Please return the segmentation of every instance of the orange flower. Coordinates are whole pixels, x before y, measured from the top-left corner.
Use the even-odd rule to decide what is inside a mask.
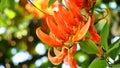
[[[89,20],[87,22],[83,20],[82,14],[78,11],[81,10],[74,4],[76,3],[69,1],[71,2],[66,1],[67,6],[69,7],[70,11],[68,11],[64,8],[63,7],[60,3],[56,2],[53,6],[53,12],[54,12],[53,16],[47,16],[47,24],[50,30],[50,33],[48,34],[45,33],[39,28],[36,29],[36,33],[39,39],[43,42],[47,44],[52,47],[54,47],[54,51],[56,56],[54,57],[53,58],[50,54],[50,49],[48,52],[48,57],[51,62],[56,65],[60,64],[64,59],[65,64],[66,63],[69,63],[71,67],[72,68],[77,68],[77,66],[76,62],[74,58],[74,55],[76,51],[76,42],[80,41],[85,35],[87,32],[89,28],[91,21],[90,15],[87,19]],[[58,48],[62,49],[60,50],[62,51],[55,50]],[[74,5],[74,9],[73,7]]]
[[[71,1],[75,3],[78,8],[79,6],[79,9],[85,9],[86,12],[90,14],[92,6],[93,8],[94,6],[94,5],[96,1],[97,0],[68,0],[66,1]]]
[[[76,3],[75,4],[81,9],[84,8],[88,6],[88,0],[70,0]]]
[[[77,45],[76,46],[77,42],[78,42],[83,39],[88,31],[89,30],[90,32],[89,33],[91,34],[92,38],[89,39],[93,40],[96,43],[100,42],[99,41],[99,39],[96,41],[97,40],[92,37],[94,36],[98,37],[97,34],[97,33],[91,24],[92,24],[92,20],[90,16],[87,13],[86,18],[84,18],[80,12],[81,9],[76,5],[76,3],[71,0],[65,0],[65,2],[68,8],[68,10],[63,7],[60,3],[56,1],[52,6],[53,8],[53,15],[51,16],[46,16],[46,20],[48,27],[50,31],[48,35],[39,28],[36,29],[36,33],[38,37],[41,41],[45,43],[49,46],[54,48],[55,57],[50,54],[50,50],[48,50],[48,58],[51,62],[52,63],[56,65],[60,64],[63,60],[66,64],[70,64],[71,68],[77,68],[77,66],[76,62],[74,58],[74,55],[76,51]]]
[[[73,1],[80,9],[89,8],[93,7],[93,3],[97,2],[95,1],[97,0],[71,0],[69,1]]]

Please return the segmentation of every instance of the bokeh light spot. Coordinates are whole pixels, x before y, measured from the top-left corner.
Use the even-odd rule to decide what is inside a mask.
[[[80,45],[78,43],[77,45],[77,51],[81,50],[80,49]]]
[[[116,2],[111,2],[110,1],[109,6],[114,9],[118,7],[117,6]]]
[[[0,65],[0,68],[5,68],[5,66],[4,65]]]
[[[0,34],[1,34],[5,33],[6,29],[5,27],[1,27],[0,30]]]
[[[63,63],[62,66],[62,68],[70,68],[70,65],[68,64]]]
[[[84,62],[85,61],[85,57],[81,55],[81,57],[80,55],[78,60],[81,62]]]
[[[102,8],[106,8],[106,5],[102,3],[100,6]]]
[[[15,2],[19,2],[21,0],[15,0]]]
[[[107,59],[111,62],[109,63],[112,64],[115,62],[113,59],[109,58]]]
[[[35,63],[36,67],[38,67],[42,64],[42,60],[40,59],[36,60]]]
[[[40,67],[41,64],[48,61],[48,60],[47,56],[45,56],[35,61],[35,63],[36,67]]]
[[[47,56],[45,56],[41,58],[42,62],[44,62],[48,61],[48,60]]]
[[[118,36],[114,37],[111,41],[111,43],[113,43],[117,41],[119,38],[120,40],[120,37]]]
[[[16,48],[12,48],[11,51],[11,52],[14,56],[17,52]]]
[[[33,36],[29,36],[28,39],[29,42],[32,42],[34,40]]]
[[[11,45],[14,46],[16,45],[16,42],[15,41],[11,41]]]
[[[46,52],[46,48],[45,47],[42,43],[38,43],[36,47],[35,46],[35,51],[40,55],[44,55]]]
[[[29,60],[33,59],[32,58],[32,56],[27,52],[22,52],[22,51],[18,53],[12,57],[12,62],[13,60],[14,65],[18,65],[19,63]]]

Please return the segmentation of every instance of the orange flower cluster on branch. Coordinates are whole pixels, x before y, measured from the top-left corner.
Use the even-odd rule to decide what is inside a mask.
[[[48,51],[48,57],[51,62],[56,65],[60,64],[63,60],[66,64],[70,64],[71,68],[77,68],[77,65],[75,60],[74,55],[76,51],[77,45],[78,42],[83,39],[86,40],[91,40],[97,44],[101,43],[100,42],[100,38],[97,32],[94,28],[93,22],[94,18],[94,17],[93,13],[91,18],[90,14],[91,10],[92,9],[88,9],[93,7],[93,3],[97,0],[64,0],[66,5],[67,9],[66,8],[62,6],[62,4],[57,1],[56,2],[52,4],[52,11],[51,9],[52,14],[50,15],[46,15],[46,22],[48,27],[50,31],[49,34],[44,33],[41,29],[42,28],[37,28],[36,31],[36,33],[39,39],[43,42],[47,44],[48,46],[53,47],[54,51],[54,52],[56,56],[51,56],[50,51],[49,49]],[[85,16],[82,15],[81,10],[85,10],[86,14]],[[86,33],[89,33],[91,37],[86,38]],[[99,53],[99,57],[101,56]],[[42,11],[42,8],[41,9]]]

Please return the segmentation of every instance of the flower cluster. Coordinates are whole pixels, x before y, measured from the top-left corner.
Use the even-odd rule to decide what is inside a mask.
[[[64,0],[66,6],[64,6],[60,3],[57,1],[51,5],[52,7],[52,14],[50,15],[46,15],[46,17],[45,19],[48,27],[50,31],[49,34],[47,34],[40,29],[42,28],[37,28],[36,31],[36,33],[38,37],[41,41],[45,43],[49,46],[52,47],[55,54],[54,58],[50,53],[50,50],[48,50],[48,57],[51,62],[56,65],[60,64],[63,60],[65,64],[70,64],[71,68],[77,68],[77,65],[74,57],[75,51],[76,53],[77,43],[81,40],[92,40],[94,43],[99,44],[100,42],[100,37],[97,33],[97,32],[94,28],[94,21],[93,21],[95,17],[91,10],[92,6],[93,7],[96,0]],[[96,54],[100,57],[102,53],[102,52],[99,46],[98,49],[100,49],[100,54]],[[90,37],[86,37],[86,33],[89,33],[90,35]],[[81,12],[81,10],[85,11],[85,12],[84,16]]]

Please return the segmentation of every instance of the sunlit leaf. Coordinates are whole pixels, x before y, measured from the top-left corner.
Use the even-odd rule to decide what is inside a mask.
[[[0,18],[0,27],[6,26],[6,24],[4,20]]]
[[[49,0],[48,5],[49,8],[50,6],[50,5],[54,3],[56,0]]]
[[[106,61],[99,58],[95,58],[97,59],[94,59],[94,62],[93,60],[89,67],[90,68],[107,68],[107,66],[108,66]]]
[[[101,30],[102,30],[106,22],[106,19],[102,19],[104,20],[100,20],[95,26],[95,27],[99,33]],[[101,22],[103,23],[98,23]]]
[[[16,15],[16,13],[12,10],[9,9],[5,9],[4,12],[8,18],[13,19]]]
[[[104,50],[108,50],[108,41],[109,31],[109,27],[107,23],[106,23],[103,28],[101,32],[100,31],[101,40],[100,44],[103,48]]]
[[[99,53],[98,49],[96,44],[90,40],[86,41],[82,41],[80,42],[80,46],[82,50],[89,54],[95,54]]]
[[[36,67],[34,63],[31,63],[29,67],[30,68],[35,68]]]

